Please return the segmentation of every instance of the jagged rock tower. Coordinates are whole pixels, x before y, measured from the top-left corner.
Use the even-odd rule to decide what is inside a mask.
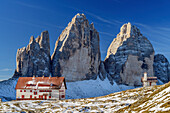
[[[50,68],[51,70],[50,61],[51,61],[50,56],[50,50],[49,35],[48,31],[45,31],[41,33],[41,36],[38,36],[35,40],[33,36],[30,39],[30,41],[27,47],[23,47],[23,48],[17,50],[16,63],[17,63],[16,66],[17,67],[16,69],[13,77],[17,77],[24,76],[30,77],[34,75],[37,76],[49,76],[50,74]]]
[[[154,54],[154,50],[151,43],[150,42],[147,38],[142,35],[137,27],[128,23],[126,24],[125,24],[121,27],[120,32],[117,36],[113,41],[108,49],[107,54],[107,55],[104,62],[106,71],[109,73],[116,82],[121,84],[122,83],[128,85],[142,85],[141,80],[142,75],[143,77],[143,72],[145,72],[145,70],[148,74],[148,76],[153,76],[153,68]]]
[[[56,42],[55,48],[52,57],[52,75],[55,76],[64,76],[67,82],[68,81],[75,81],[91,79],[96,79],[98,74],[98,71],[101,59],[100,55],[99,38],[99,34],[94,27],[93,23],[89,24],[89,23],[84,14],[77,14],[63,31]]]

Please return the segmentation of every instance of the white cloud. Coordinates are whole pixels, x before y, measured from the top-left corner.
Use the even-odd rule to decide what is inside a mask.
[[[1,73],[3,71],[12,71],[12,69],[6,68],[2,69],[0,69]]]
[[[117,21],[119,20],[114,20],[110,21],[110,20],[102,17],[90,12],[76,8],[68,6],[65,6],[65,7],[78,11],[86,14],[95,18],[96,19],[97,19],[105,23],[115,25],[122,23],[123,22]]]
[[[37,5],[34,5],[22,2],[18,1],[14,3],[16,3],[16,4],[27,7],[41,10],[48,10]]]
[[[170,28],[166,28],[158,26],[156,27],[154,27],[140,23],[133,23],[144,28],[145,32],[146,30],[148,35],[149,32],[151,35],[158,35],[158,36],[162,38],[160,39],[165,39],[166,41],[170,41],[169,36],[170,34],[166,32],[168,31],[166,30],[170,30]]]
[[[31,26],[36,27],[43,28],[41,27],[45,28],[46,26],[51,27],[58,28],[59,29],[63,29],[64,27],[63,26],[59,26],[51,24],[45,22],[41,22],[41,23],[45,23],[41,25],[29,22],[20,20],[17,20],[9,18],[0,17],[0,20],[6,21],[14,23],[22,24]]]
[[[164,27],[159,27],[157,28],[166,32],[170,32],[170,28]]]
[[[107,35],[113,37],[114,35],[110,33],[106,32],[103,32],[99,31],[100,35],[101,34]]]

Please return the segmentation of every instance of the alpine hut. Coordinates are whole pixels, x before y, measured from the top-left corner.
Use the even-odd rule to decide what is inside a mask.
[[[15,90],[16,88],[16,100],[54,100],[58,99],[61,100],[65,99],[65,90],[67,89],[65,79],[64,77],[37,77],[33,76],[35,77],[19,77],[17,84]]]
[[[148,86],[152,86],[156,85],[157,80],[158,82],[157,77],[147,77],[147,73],[145,71],[144,75],[145,76],[141,78],[141,82],[142,82],[144,87]]]

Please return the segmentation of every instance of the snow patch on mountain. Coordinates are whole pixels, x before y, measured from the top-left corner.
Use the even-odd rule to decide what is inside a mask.
[[[73,99],[84,98],[95,97],[107,95],[111,93],[118,92],[124,90],[136,88],[134,86],[118,85],[117,85],[115,81],[113,85],[112,86],[107,78],[103,81],[98,78],[95,80],[88,80],[73,82],[67,82],[66,85],[67,85],[66,96],[67,99]]]

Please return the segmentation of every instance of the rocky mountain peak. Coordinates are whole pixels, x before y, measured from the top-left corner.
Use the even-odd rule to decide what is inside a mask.
[[[130,24],[131,23],[126,23],[128,24],[125,24],[121,27],[120,32],[114,40],[113,40],[108,49],[104,64],[105,64],[106,70],[116,81],[117,83],[121,83],[131,85],[141,85],[142,83],[141,84],[140,80],[143,75],[143,71],[147,71],[149,76],[153,76],[153,68],[154,50],[149,40],[141,34],[139,29],[135,26]],[[133,79],[133,80],[130,79],[134,78]]]
[[[63,31],[56,42],[56,44],[53,55],[52,56],[52,75],[55,76],[63,76],[65,77],[67,81],[75,81],[89,79],[93,79],[97,78],[98,70],[100,63],[100,55],[99,38],[99,34],[95,29],[93,24],[89,25],[89,23],[84,14],[79,14],[78,12],[78,14],[74,16],[72,20],[68,25]]]
[[[35,41],[34,36],[31,36],[30,39],[29,44],[33,43]]]
[[[158,80],[159,78],[162,82],[166,83],[170,81],[170,67],[169,69],[170,65],[167,59],[164,55],[160,54],[158,54],[154,56],[154,66],[153,64],[154,68],[154,75],[158,77]]]
[[[73,17],[71,22],[69,22],[69,23],[65,30],[70,29],[74,29],[74,26],[77,25],[83,24],[84,23],[89,21],[87,20],[85,15],[83,13],[81,14],[79,13],[77,14]]]
[[[79,13],[77,14],[73,17],[72,22],[77,22],[82,23],[85,19],[86,21],[86,17],[82,12],[82,14]]]
[[[43,31],[41,34],[41,39],[40,37],[39,42],[40,48],[41,48],[46,52],[50,52],[50,46],[49,35],[48,31]],[[46,53],[49,54],[51,53]],[[38,36],[38,38],[39,38],[39,37]],[[38,40],[38,39],[37,38],[37,40]]]
[[[41,38],[41,36],[39,36],[34,40],[38,43],[39,43]]]
[[[125,24],[120,28],[120,31],[116,38],[115,37],[108,49],[106,58],[108,58],[111,54],[115,55],[118,49],[118,47],[119,47],[125,42],[128,40],[132,40],[128,43],[129,46],[127,47],[133,47],[133,44],[131,42],[139,43],[138,42],[140,41],[138,40],[142,40],[139,38],[143,38],[141,37],[145,38],[146,42],[147,42],[151,43],[146,39],[148,38],[143,37],[142,34],[141,34],[139,29],[134,25],[133,25],[129,22]]]
[[[93,21],[90,25],[91,30],[92,29],[96,29],[94,28],[94,24]]]
[[[134,25],[133,25],[129,22],[125,24],[120,28],[120,32],[117,37],[122,37],[123,35],[124,38],[135,37],[136,38],[140,36],[141,35],[143,35],[139,32],[141,31]]]
[[[50,62],[51,61],[50,56],[50,49],[49,36],[48,31],[45,31],[41,33],[41,38],[39,35],[35,40],[33,36],[31,36],[29,43],[27,46],[17,50],[17,54],[16,59],[17,64],[16,68],[17,67],[13,77],[26,76],[34,76],[32,75],[40,76],[44,76],[42,75],[48,76],[50,75],[50,71],[51,67]]]

